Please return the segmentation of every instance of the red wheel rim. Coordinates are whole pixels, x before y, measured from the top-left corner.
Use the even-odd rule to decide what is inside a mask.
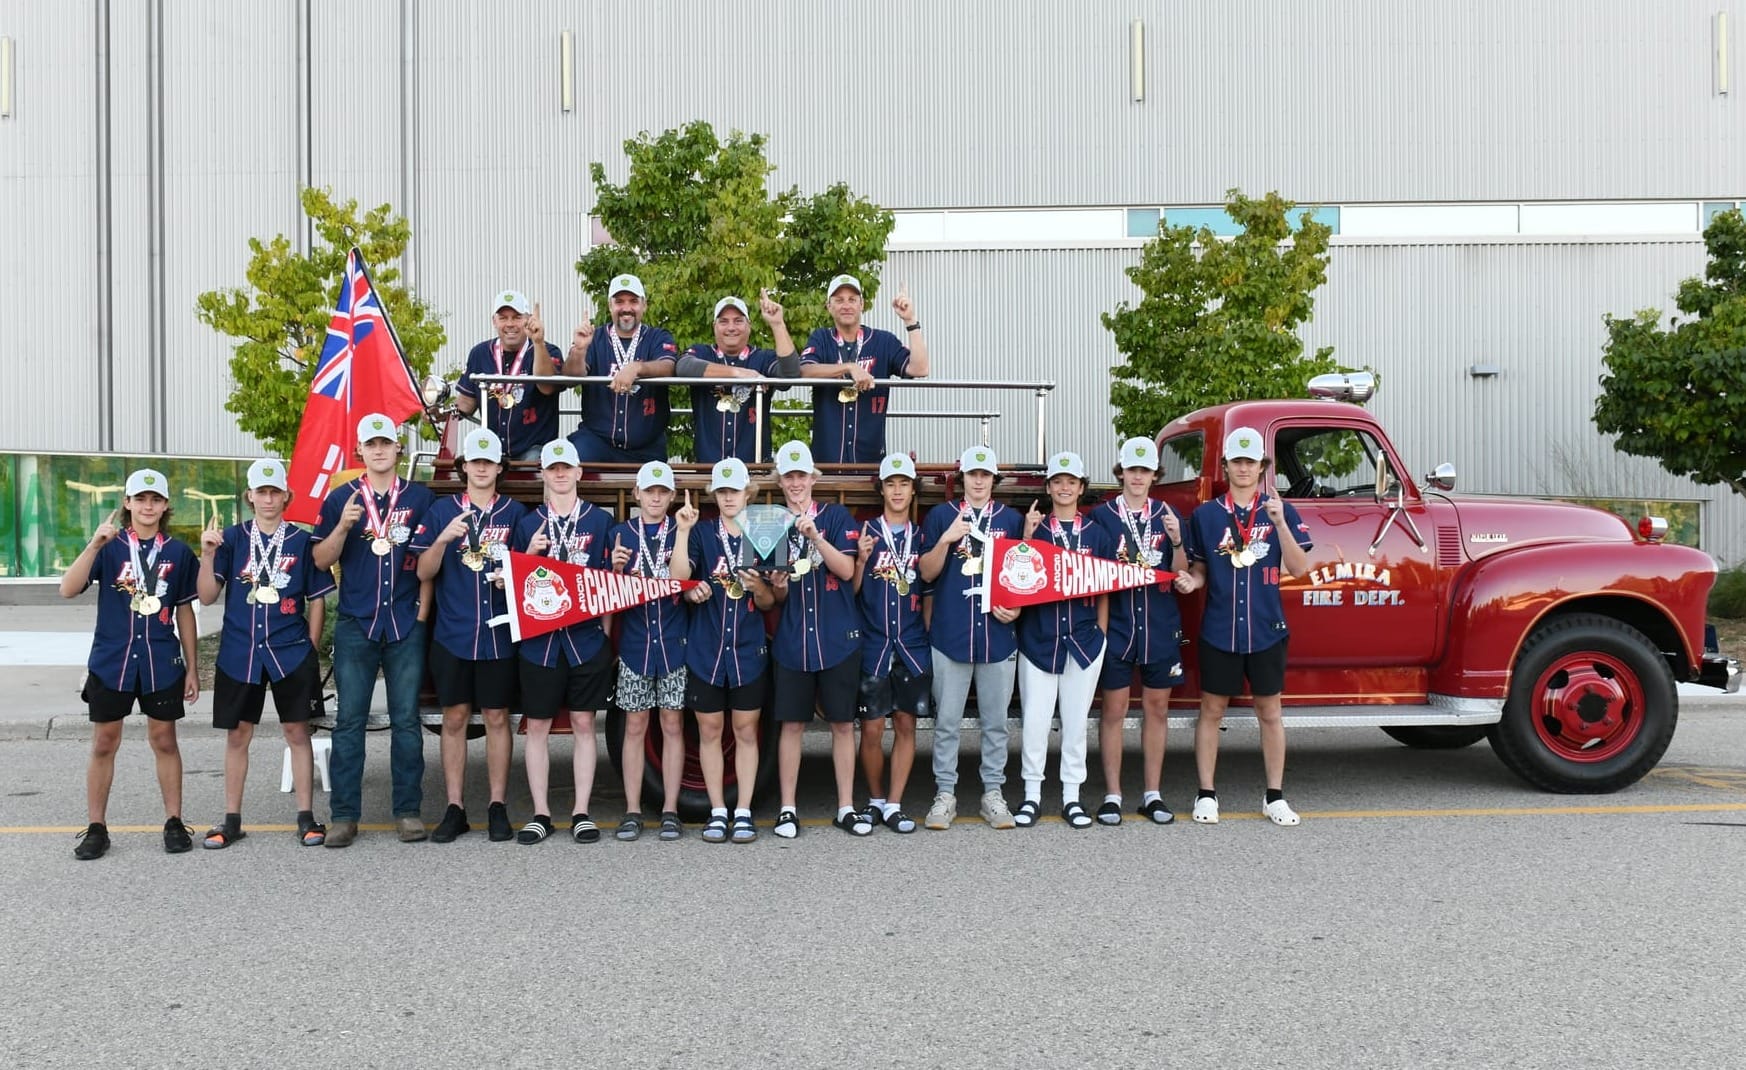
[[[1576,651],[1558,658],[1535,682],[1533,720],[1539,739],[1556,755],[1569,761],[1591,763],[1610,759],[1630,745],[1642,729],[1645,699],[1640,680],[1630,667],[1614,656],[1592,651]]]

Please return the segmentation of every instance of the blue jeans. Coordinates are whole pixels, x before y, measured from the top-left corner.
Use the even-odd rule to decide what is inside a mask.
[[[642,463],[650,461],[666,461],[668,457],[668,443],[666,433],[642,447],[623,449],[614,446],[585,426],[579,426],[569,437],[570,442],[576,447],[579,459],[582,463]]]
[[[418,703],[425,664],[425,624],[419,621],[401,641],[371,640],[358,620],[341,616],[335,623],[333,655],[338,708],[330,755],[331,813],[333,821],[360,821],[362,784],[365,761],[365,732],[378,669],[384,674],[388,699],[391,731],[390,767],[394,816],[420,816],[424,767],[423,742]]]

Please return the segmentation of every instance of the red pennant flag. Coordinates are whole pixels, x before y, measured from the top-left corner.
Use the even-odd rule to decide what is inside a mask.
[[[511,551],[501,563],[512,639],[518,641],[681,593],[697,586],[702,581],[647,577],[559,562],[547,557]],[[501,618],[492,618],[491,625],[506,622]]]
[[[996,538],[985,558],[983,574],[993,607],[1014,608],[1098,595],[1156,584],[1165,586],[1174,580],[1176,573],[1067,551],[1051,542]]]
[[[350,251],[335,310],[313,378],[290,463],[288,480],[291,497],[284,514],[292,522],[315,523],[323,500],[338,472],[354,466],[357,421],[371,413],[380,413],[400,423],[422,409],[422,401],[396,336],[370,279],[359,250]]]

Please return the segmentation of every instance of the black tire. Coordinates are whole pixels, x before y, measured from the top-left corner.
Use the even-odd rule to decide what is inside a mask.
[[[1417,726],[1385,726],[1381,729],[1390,737],[1411,748],[1431,750],[1453,750],[1467,747],[1486,737],[1490,729],[1490,725],[1421,725]]]
[[[1513,670],[1503,717],[1488,733],[1491,745],[1505,765],[1535,787],[1558,793],[1609,793],[1633,784],[1657,764],[1669,745],[1677,724],[1677,690],[1666,658],[1645,635],[1619,620],[1591,614],[1573,614],[1539,625],[1524,645]]]
[[[686,771],[682,779],[678,802],[681,819],[690,822],[706,821],[710,812],[709,799],[697,768],[698,738],[695,716],[688,708],[684,712],[686,751]],[[776,725],[767,707],[760,720],[758,767],[751,794],[753,804],[768,794],[776,772]],[[660,731],[657,713],[652,713],[646,740],[642,795],[646,812],[651,801],[658,805],[664,794]],[[609,760],[622,781],[626,714],[614,704],[606,712],[606,741]],[[724,801],[730,809],[739,805],[740,788],[730,751],[724,767]],[[730,725],[725,734],[732,736]]]

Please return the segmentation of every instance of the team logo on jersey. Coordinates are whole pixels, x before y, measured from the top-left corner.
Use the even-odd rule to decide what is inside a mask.
[[[522,599],[522,612],[527,616],[540,621],[548,621],[562,617],[572,609],[574,602],[564,578],[543,567],[530,572],[523,584]]]
[[[1039,557],[1029,545],[1021,542],[1007,550],[1003,558],[999,575],[1000,584],[1016,594],[1027,595],[1038,593],[1049,583],[1041,564]]]

